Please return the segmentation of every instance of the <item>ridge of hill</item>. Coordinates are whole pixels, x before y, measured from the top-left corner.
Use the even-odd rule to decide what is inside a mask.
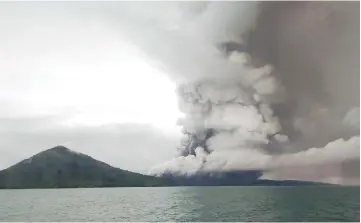
[[[57,146],[39,153],[8,168],[0,171],[0,188],[19,188],[65,188],[88,187],[135,187],[158,186],[167,185],[163,179],[132,172],[113,167],[103,162],[96,160],[91,157],[84,154],[73,151],[63,146]]]

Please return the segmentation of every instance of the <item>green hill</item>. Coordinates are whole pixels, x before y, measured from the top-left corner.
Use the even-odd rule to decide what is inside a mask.
[[[65,188],[88,187],[136,187],[159,186],[166,185],[165,181],[161,179],[152,176],[148,176],[128,171],[113,167],[103,162],[96,160],[89,156],[69,150],[68,148],[62,146],[58,146],[39,153],[12,166],[4,170],[0,171],[0,188],[4,189],[21,188]]]

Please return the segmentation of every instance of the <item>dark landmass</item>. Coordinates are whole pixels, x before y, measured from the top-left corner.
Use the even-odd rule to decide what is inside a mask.
[[[74,152],[63,146],[58,146],[53,148],[46,150],[20,162],[19,163],[4,170],[0,171],[0,188],[18,189],[25,188],[66,188],[89,187],[136,187],[159,186],[169,185],[162,179],[128,171],[113,167],[103,162],[96,160],[89,156],[79,153]]]
[[[309,186],[330,185],[330,184],[311,182],[305,181],[289,180],[285,180],[279,181],[275,180],[259,179],[262,175],[262,171],[258,170],[252,170],[248,171],[236,171],[230,172],[208,173],[199,173],[195,175],[189,176],[175,176],[171,174],[164,174],[162,177],[175,185],[184,186]]]
[[[241,171],[222,173],[201,173],[191,176],[178,176],[170,174],[165,174],[161,177],[149,176],[120,169],[111,166],[103,162],[96,160],[89,156],[69,150],[68,148],[62,146],[58,146],[39,153],[12,166],[4,170],[0,171],[0,189],[50,188],[69,188],[106,187],[145,187],[168,186],[290,186],[321,185],[317,183],[298,181],[281,181],[265,180],[257,179],[262,175],[262,171]]]

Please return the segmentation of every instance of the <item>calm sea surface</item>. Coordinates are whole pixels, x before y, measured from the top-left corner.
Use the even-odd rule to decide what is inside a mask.
[[[168,188],[110,188],[88,189],[56,189],[12,190],[0,190],[0,221],[359,221],[360,200],[359,187],[172,187]]]

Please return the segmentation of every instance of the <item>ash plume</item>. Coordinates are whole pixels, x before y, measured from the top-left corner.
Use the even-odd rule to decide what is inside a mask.
[[[137,7],[132,2],[124,15],[127,19],[125,25],[128,35],[143,52],[165,70],[178,85],[177,91],[180,111],[184,113],[184,117],[178,121],[185,136],[178,149],[180,156],[151,169],[152,174],[172,173],[177,174],[194,174],[200,171],[217,172],[233,170],[264,170],[265,176],[291,177],[287,174],[276,174],[287,168],[315,167],[313,171],[320,165],[342,169],[342,163],[359,159],[359,2],[174,2],[148,4],[151,10],[137,13]],[[294,178],[317,180],[322,179],[300,174]],[[346,174],[333,172],[342,178]],[[135,17],[130,24],[129,16]],[[332,180],[336,176],[326,176]],[[345,183],[342,179],[336,182]],[[305,169],[307,173],[313,172]]]

